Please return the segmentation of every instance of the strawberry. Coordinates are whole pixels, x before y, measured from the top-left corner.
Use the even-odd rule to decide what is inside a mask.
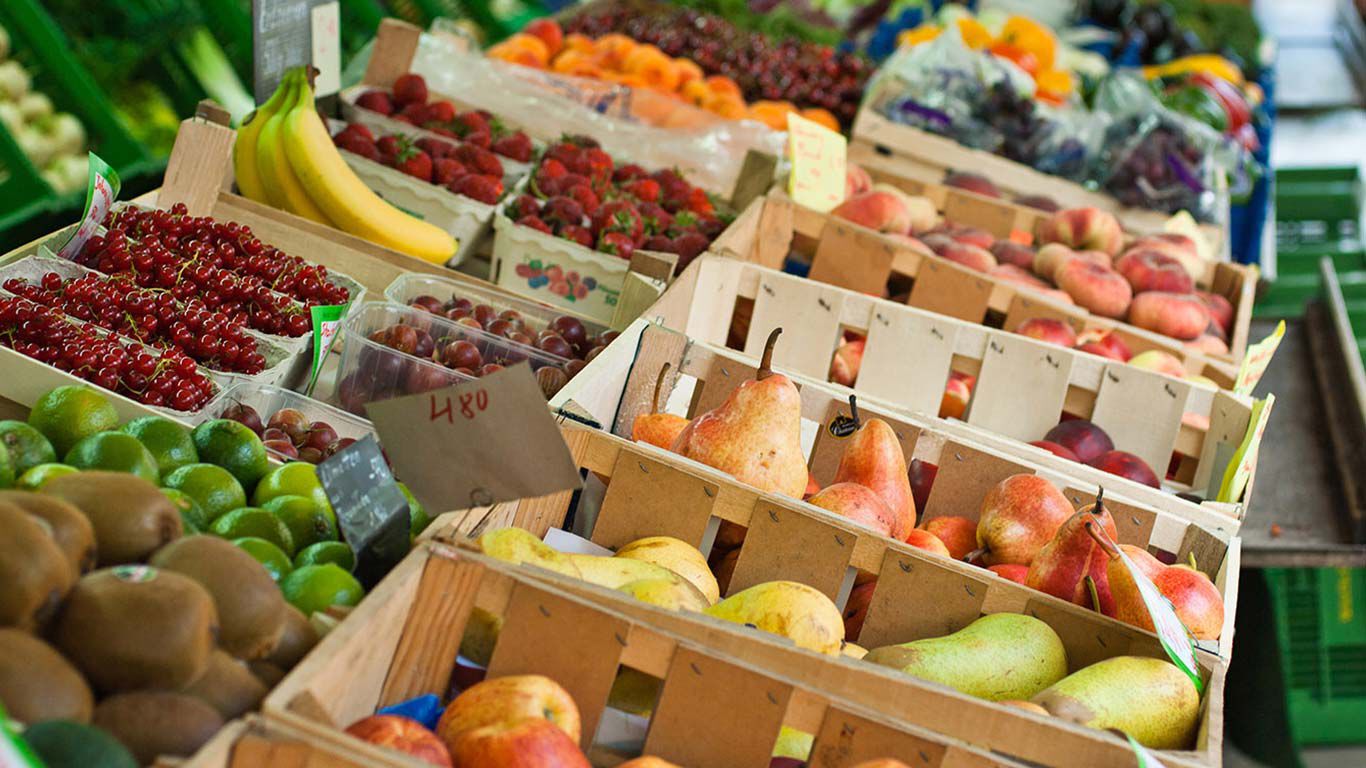
[[[661,193],[661,189],[659,183],[651,179],[639,179],[624,187],[624,191],[635,197],[642,202],[649,203],[656,203],[659,199]]]
[[[428,90],[424,79],[418,74],[406,73],[395,80],[393,88],[393,97],[395,102],[401,106],[413,104],[425,104],[428,98]]]
[[[704,216],[699,219],[697,230],[709,239],[713,239],[721,234],[724,229],[725,225],[721,220],[714,216]]]
[[[339,148],[379,163],[381,157],[380,153],[375,143],[357,135],[339,135],[335,145]]]
[[[336,135],[339,137],[345,135],[353,135],[361,137],[372,143],[376,140],[369,128],[363,124],[353,122],[348,124]]]
[[[457,146],[451,142],[429,137],[424,137],[416,140],[415,145],[422,150],[428,153],[434,160],[451,156]]]
[[[556,160],[563,164],[567,169],[572,170],[580,164],[579,159],[581,152],[578,148],[573,145],[564,143],[554,144],[546,150],[545,157]]]
[[[450,186],[454,181],[468,173],[467,169],[456,159],[449,157],[441,157],[434,160],[432,178],[433,183],[444,186]]]
[[[480,202],[492,205],[496,203],[503,193],[503,185],[501,179],[475,173],[471,173],[456,181],[457,192]]]
[[[403,107],[399,112],[399,116],[407,118],[414,125],[422,125],[429,121],[427,105],[422,103],[412,103]]]
[[[360,95],[355,102],[358,107],[379,113],[383,115],[392,115],[395,110],[389,94],[381,90],[372,90]]]
[[[538,171],[538,175],[548,178],[558,179],[567,175],[569,170],[559,161],[553,158],[546,158],[540,165]]]
[[[676,170],[670,169],[660,169],[651,174],[651,178],[660,183],[664,198],[685,199],[690,191],[691,187],[683,177]]]
[[[409,145],[397,155],[395,167],[402,172],[419,179],[430,182],[432,178],[433,163],[430,155],[413,146]]]
[[[515,199],[509,208],[514,217],[519,219],[525,217],[538,215],[540,208],[540,203],[536,198],[526,194],[522,194]]]
[[[532,215],[530,216],[523,216],[516,220],[515,224],[532,228],[547,234],[553,234],[552,228],[537,216]]]
[[[477,112],[468,111],[459,113],[453,117],[454,129],[462,136],[475,132],[490,133],[488,121],[485,117]]]
[[[464,134],[463,139],[466,143],[482,148],[488,149],[492,143],[490,135],[487,131],[474,131]]]
[[[621,232],[610,231],[600,234],[597,247],[600,252],[618,256],[623,259],[629,260],[635,251],[635,241],[626,234]]]
[[[625,234],[633,244],[641,239],[643,232],[643,224],[639,211],[629,202],[622,200],[613,200],[602,205],[593,217],[593,230],[601,237],[605,233],[616,232]]]
[[[640,166],[636,164],[626,164],[618,167],[613,171],[612,180],[618,183],[627,182],[642,178],[647,176],[647,172]]]
[[[564,190],[570,190],[577,186],[591,186],[587,178],[571,171],[560,179],[560,188]]]
[[[577,243],[588,248],[593,248],[593,237],[591,231],[585,227],[573,224],[567,224],[560,227],[558,235],[563,238]]]
[[[600,206],[600,201],[598,196],[590,187],[583,185],[576,185],[565,192],[566,195],[579,203],[583,210],[587,215],[591,216],[597,211]]]
[[[531,139],[524,133],[518,132],[503,137],[492,143],[491,150],[498,154],[518,162],[528,162],[532,159],[533,149]]]
[[[380,154],[387,158],[395,158],[404,149],[403,142],[403,137],[396,135],[387,135],[380,138],[376,143],[377,148]]]
[[[686,204],[687,209],[695,213],[708,216],[714,213],[714,207],[705,191],[698,187],[693,187],[689,193]]]
[[[641,247],[646,250],[671,253],[673,252],[673,240],[665,235],[656,234],[648,237],[644,242]]]
[[[673,224],[674,220],[672,216],[658,204],[653,202],[644,202],[638,208],[643,220],[646,232],[656,234],[666,233]]]
[[[547,200],[542,213],[543,218],[549,222],[556,222],[567,225],[578,225],[582,223],[585,215],[583,207],[577,202],[571,198],[562,196],[556,196]]]
[[[589,166],[588,175],[595,178],[607,179],[611,177],[614,164],[610,155],[601,149],[591,148],[583,153]]]
[[[455,118],[456,114],[456,110],[454,104],[447,100],[433,101],[427,105],[428,110],[427,112],[428,122],[432,122],[444,124],[452,122]]]
[[[467,166],[474,173],[493,176],[501,179],[504,171],[501,163],[493,153],[488,150],[467,144],[463,144],[454,151],[454,156]]]
[[[453,139],[458,139],[460,138],[455,132],[444,126],[428,126],[427,130],[440,136]]]
[[[688,232],[673,238],[670,250],[680,256],[679,264],[680,268],[706,250],[709,243],[706,237],[696,232]]]

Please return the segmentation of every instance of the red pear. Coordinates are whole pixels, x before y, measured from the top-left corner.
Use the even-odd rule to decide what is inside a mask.
[[[659,401],[662,387],[671,364],[665,361],[660,371],[655,385],[650,413],[637,416],[632,425],[632,439],[638,442],[645,442],[662,448],[669,449],[682,431],[689,423],[687,419],[678,415],[660,412]]]
[[[1012,564],[992,565],[987,569],[1006,579],[1021,584],[1025,584],[1028,571],[1028,566]]]
[[[1185,564],[1167,566],[1139,547],[1119,545],[1124,552],[1153,583],[1161,594],[1169,600],[1177,616],[1197,640],[1215,640],[1221,635],[1224,620],[1224,608],[1222,596],[1208,576]],[[1151,618],[1128,569],[1116,557],[1109,560],[1108,573],[1114,599],[1113,612],[1106,614],[1125,622],[1149,631],[1154,630]]]
[[[1074,514],[1073,507],[1061,491],[1045,478],[1029,474],[1016,474],[996,484],[984,497],[977,527],[978,547],[985,549],[983,560],[988,565],[1007,564],[1029,565],[1043,546],[1052,540],[1059,527]]]
[[[897,523],[896,517],[880,496],[865,486],[848,482],[833,484],[812,495],[807,502],[834,513],[881,534],[891,536],[892,527]]]
[[[1030,587],[1083,606],[1091,606],[1093,598],[1085,577],[1092,578],[1102,612],[1111,601],[1106,568],[1109,557],[1088,531],[1088,526],[1099,526],[1112,541],[1117,538],[1115,521],[1103,506],[1103,488],[1094,505],[1077,512],[1060,527],[1052,540],[1042,548],[1030,565],[1025,584]]]
[[[872,490],[887,504],[895,519],[889,535],[901,541],[915,527],[917,512],[909,480],[906,460],[895,432],[884,420],[873,418],[862,423],[848,441],[834,478],[834,483],[856,483]],[[850,395],[851,414],[856,424],[860,422],[855,396]]]

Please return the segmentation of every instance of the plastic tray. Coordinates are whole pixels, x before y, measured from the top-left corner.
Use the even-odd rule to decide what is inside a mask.
[[[506,367],[527,361],[535,373],[547,367],[563,371],[561,359],[419,309],[384,303],[370,303],[346,320],[343,326],[344,343],[341,363],[337,373],[336,402],[347,412],[365,416],[365,403],[438,389],[475,378],[428,359],[399,351],[370,339],[371,334],[395,325],[408,325],[428,332],[436,348],[443,346],[443,340],[471,342],[479,349],[483,364],[495,363]]]
[[[250,406],[259,414],[263,424],[278,410],[290,408],[300,411],[310,422],[321,421],[330,425],[336,432],[339,438],[359,439],[374,434],[373,426],[369,421],[346,412],[336,407],[291,390],[269,384],[243,381],[236,383],[224,390],[220,396],[204,410],[197,421],[201,423],[219,417],[229,406],[239,404]],[[285,460],[290,458],[268,449],[273,456]]]

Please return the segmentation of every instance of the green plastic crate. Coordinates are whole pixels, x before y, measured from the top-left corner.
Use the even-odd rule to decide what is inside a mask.
[[[1335,270],[1341,274],[1352,274],[1366,269],[1366,247],[1361,238],[1361,216],[1363,200],[1363,186],[1357,167],[1278,169],[1275,180],[1277,259],[1277,277],[1254,307],[1254,314],[1263,317],[1297,317],[1302,315],[1306,302],[1319,292],[1319,261],[1325,256],[1332,259]]]
[[[1280,651],[1292,740],[1298,745],[1366,743],[1366,649],[1366,569],[1266,569],[1265,574],[1269,589]]]

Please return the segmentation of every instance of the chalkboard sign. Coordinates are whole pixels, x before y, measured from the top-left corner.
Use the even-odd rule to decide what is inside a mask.
[[[404,557],[409,549],[409,509],[407,499],[397,485],[373,435],[368,435],[320,463],[317,468],[319,480],[335,511],[343,537],[356,553],[355,577],[368,589]]]
[[[252,0],[254,87],[254,93],[257,105],[263,103],[277,87],[288,69],[310,64],[312,57],[312,0]]]

